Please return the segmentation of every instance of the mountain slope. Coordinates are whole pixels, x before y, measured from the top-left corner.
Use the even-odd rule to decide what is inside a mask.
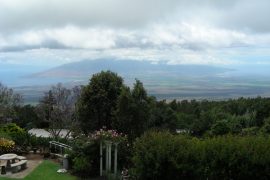
[[[214,75],[230,71],[229,69],[219,67],[202,65],[168,65],[164,63],[156,64],[152,64],[147,61],[123,60],[117,60],[99,59],[97,60],[86,60],[63,65],[52,69],[31,75],[33,77],[58,77],[67,78],[84,77],[88,77],[92,74],[99,72],[102,70],[110,70],[118,73],[125,76],[148,75],[154,75],[152,76],[158,75],[162,76],[163,75],[176,76],[181,75],[194,77],[192,76],[205,76]]]
[[[234,70],[227,68],[203,65],[167,65],[166,63],[152,64],[148,61],[120,60],[99,59],[95,60],[85,60],[64,65],[44,71],[38,73],[32,74],[23,80],[22,82],[33,81],[33,87],[19,87],[15,89],[28,97],[25,98],[34,101],[40,96],[41,92],[49,89],[51,85],[61,82],[67,87],[71,87],[75,85],[83,85],[87,84],[92,74],[100,72],[102,70],[110,70],[115,72],[124,78],[124,83],[131,87],[134,82],[135,77],[141,81],[142,81],[149,94],[156,96],[159,99],[206,99],[217,99],[241,97],[270,96],[270,82],[268,74],[258,74],[258,68],[253,67],[252,71],[246,72],[239,71],[239,68],[233,68]],[[36,87],[36,85],[42,85],[45,87]]]

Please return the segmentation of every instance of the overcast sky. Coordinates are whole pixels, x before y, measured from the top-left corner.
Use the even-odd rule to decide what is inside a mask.
[[[6,63],[56,66],[65,63],[86,59],[107,58],[126,59],[147,60],[155,62],[164,60],[171,64],[211,64],[215,65],[238,64],[269,64],[270,50],[270,0],[265,0],[0,0],[0,63]]]

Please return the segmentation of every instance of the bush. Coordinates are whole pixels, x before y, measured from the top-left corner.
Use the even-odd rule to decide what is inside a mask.
[[[0,138],[0,153],[2,154],[11,152],[14,148],[15,147],[15,143],[14,141],[3,138]]]
[[[10,134],[15,133],[23,133],[24,131],[23,129],[18,126],[14,123],[10,123],[5,125],[4,125],[0,127],[0,130],[1,132],[12,133]]]
[[[26,131],[15,124],[14,123],[10,123],[8,124],[2,125],[0,128],[0,133],[3,134],[4,134],[12,139],[16,144],[17,145],[22,146],[27,144],[27,133]]]
[[[133,160],[135,168],[133,170],[136,176],[140,179],[182,179],[195,178],[194,173],[196,162],[194,155],[191,150],[191,141],[184,136],[175,136],[167,132],[156,132],[152,131],[144,134],[141,138],[137,139],[134,145],[134,153]]]
[[[73,161],[73,168],[75,172],[84,172],[84,173],[91,169],[91,165],[93,164],[89,163],[89,161],[87,157],[79,156],[78,156],[74,158]]]
[[[187,136],[177,135],[173,135],[167,132],[155,132],[151,131],[144,134],[141,138],[137,139],[134,145],[134,150],[133,159],[134,167],[132,171],[138,179],[220,179],[269,179],[270,175],[269,171],[270,167],[270,137],[254,136],[248,136],[244,137],[238,136],[223,136],[203,139],[193,138]]]
[[[81,177],[85,177],[94,176],[98,175],[99,171],[99,144],[98,144],[94,141],[90,141],[86,138],[80,138],[73,141],[72,151],[68,152],[69,154],[69,158],[72,168],[73,173]]]

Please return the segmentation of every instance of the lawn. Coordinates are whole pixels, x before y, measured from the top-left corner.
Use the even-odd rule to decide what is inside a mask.
[[[78,179],[74,176],[72,176],[68,174],[61,174],[56,172],[60,167],[59,165],[51,161],[47,160],[45,160],[32,172],[24,178],[22,179],[29,180],[73,180]],[[19,179],[4,178],[0,178],[2,180],[17,180]]]

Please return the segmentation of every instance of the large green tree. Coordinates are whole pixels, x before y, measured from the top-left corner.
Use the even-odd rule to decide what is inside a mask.
[[[123,85],[123,79],[115,73],[108,71],[103,71],[93,75],[88,85],[83,88],[81,96],[79,100],[78,107],[78,113],[81,126],[82,130],[87,133],[105,126],[108,128],[112,128],[112,122],[114,118],[115,120],[114,112],[117,105],[117,101],[122,89]]]
[[[137,79],[134,85],[133,89],[131,90],[127,87],[123,87],[122,91],[119,98],[117,105],[116,116],[116,118],[113,124],[114,128],[126,134],[128,134],[128,137],[132,140],[142,134],[148,127],[150,115],[150,107],[149,103],[150,98],[147,95],[147,93],[143,86],[143,84],[138,80]]]

